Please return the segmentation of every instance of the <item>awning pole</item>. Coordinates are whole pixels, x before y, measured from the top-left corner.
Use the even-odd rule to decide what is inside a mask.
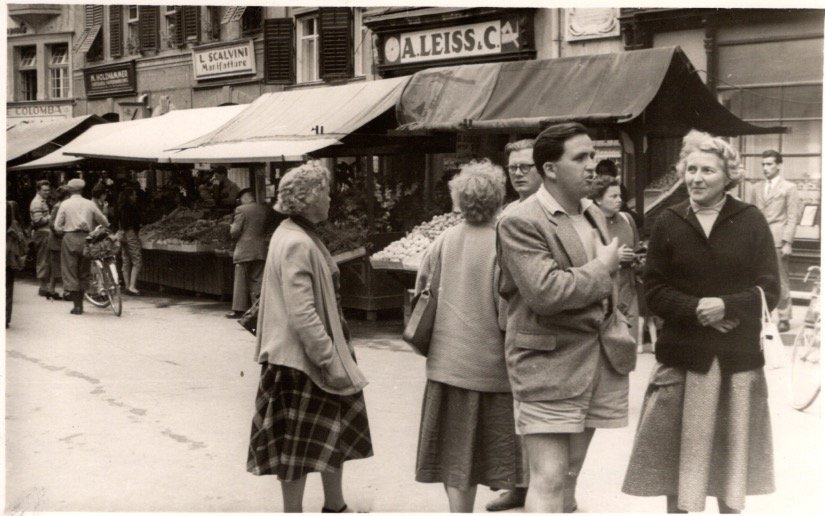
[[[365,158],[367,162],[366,165],[366,190],[367,198],[368,234],[374,234],[374,205],[375,201],[374,196],[374,182],[373,160],[371,155],[367,155]]]

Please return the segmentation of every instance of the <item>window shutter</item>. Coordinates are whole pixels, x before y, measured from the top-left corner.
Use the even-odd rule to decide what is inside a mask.
[[[178,9],[182,9],[182,25],[180,25],[184,38],[184,42],[189,41],[192,37],[195,42],[200,42],[201,38],[200,10],[200,6],[183,6]]]
[[[353,59],[353,17],[351,8],[320,8],[319,13],[319,33],[320,77],[325,80],[348,78],[353,77],[354,70]]]
[[[109,6],[110,54],[112,58],[117,58],[122,56],[123,52],[123,6],[119,4],[114,4]]]
[[[96,25],[102,25],[104,16],[104,5],[94,5],[88,4],[84,6],[85,19],[84,22],[84,28],[90,28]]]
[[[139,36],[140,42],[139,47],[141,51],[146,50],[157,50],[159,46],[159,6],[139,5],[138,9],[139,19]]]
[[[295,82],[294,55],[294,26],[292,18],[264,19],[264,47],[265,69],[265,81],[269,84],[291,84]]]

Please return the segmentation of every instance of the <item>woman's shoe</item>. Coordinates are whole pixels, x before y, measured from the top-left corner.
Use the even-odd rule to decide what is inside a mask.
[[[138,297],[142,296],[142,293],[136,290],[132,290],[127,288],[124,290],[124,294],[130,296],[134,296]]]
[[[322,513],[343,513],[347,512],[348,507],[345,503],[344,506],[338,510],[335,510],[327,508],[326,506],[322,507]]]

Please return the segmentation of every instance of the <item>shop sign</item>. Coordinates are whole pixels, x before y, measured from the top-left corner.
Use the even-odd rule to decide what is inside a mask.
[[[72,105],[68,104],[27,104],[23,105],[11,105],[7,106],[7,119],[23,119],[35,122],[49,122],[61,119],[71,118],[72,114]]]
[[[120,63],[103,67],[90,68],[84,69],[84,77],[87,96],[92,97],[106,96],[135,93],[136,89],[136,74],[134,61],[124,63]]]
[[[193,49],[193,58],[194,76],[196,80],[256,73],[256,66],[253,40],[250,40],[235,44]]]
[[[617,37],[620,35],[619,8],[568,8],[566,12],[567,41],[574,41],[613,37]]]
[[[503,19],[443,28],[438,28],[402,33],[386,37],[383,45],[384,64],[388,65],[452,59],[515,52],[520,51],[519,26],[517,16]]]

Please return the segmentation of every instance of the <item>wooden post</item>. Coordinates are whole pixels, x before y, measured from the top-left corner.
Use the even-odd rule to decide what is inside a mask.
[[[650,153],[645,147],[646,134],[640,128],[636,127],[631,132],[634,150],[635,178],[636,211],[641,216],[644,222],[644,191],[649,181]]]
[[[371,155],[365,156],[366,162],[366,184],[367,206],[368,228],[368,233],[373,235],[374,231],[375,200],[374,191],[374,179],[373,160]]]

